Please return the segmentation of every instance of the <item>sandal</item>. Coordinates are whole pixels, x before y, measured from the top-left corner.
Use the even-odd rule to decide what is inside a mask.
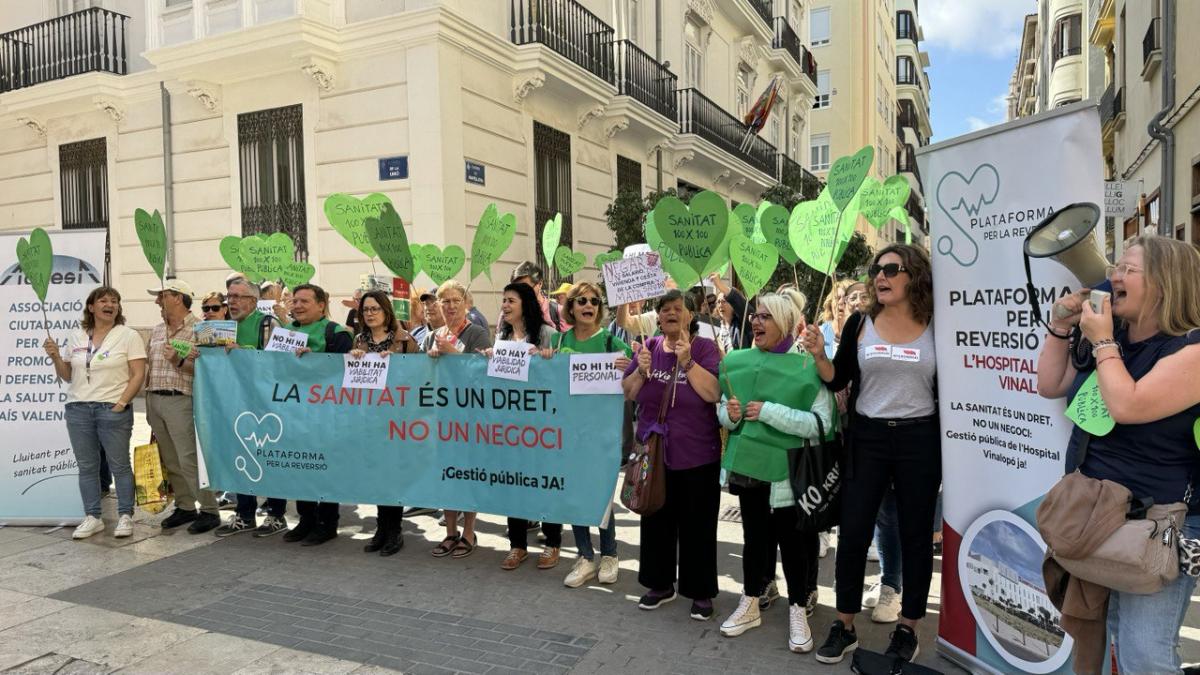
[[[475,542],[468,542],[464,537],[460,537],[454,546],[451,552],[451,557],[455,559],[460,559],[471,555],[477,543],[477,537]]]
[[[430,553],[435,557],[445,557],[451,553],[457,543],[460,539],[459,534],[445,537]]]

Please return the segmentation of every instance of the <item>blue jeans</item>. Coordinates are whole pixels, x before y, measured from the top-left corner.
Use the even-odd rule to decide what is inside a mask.
[[[601,553],[602,556],[617,556],[615,513],[610,513],[607,527],[599,528]],[[590,561],[594,560],[595,555],[590,536],[590,527],[573,525],[572,530],[579,556]]]
[[[875,542],[880,558],[881,574],[881,583],[892,588],[899,594],[902,590],[902,568],[901,545],[895,495],[893,489],[889,487],[883,499],[876,519]]]
[[[101,517],[101,491],[100,470],[101,456],[106,457],[115,480],[119,513],[132,515],[134,510],[134,481],[130,456],[130,441],[134,415],[131,407],[119,413],[111,412],[112,404],[100,402],[71,402],[64,407],[67,429],[79,470],[79,487],[86,515]]]
[[[1151,596],[1114,592],[1110,593],[1107,622],[1110,639],[1116,642],[1117,667],[1122,674],[1135,675],[1146,673],[1181,673],[1181,661],[1178,650],[1179,634],[1197,578],[1181,574],[1176,580]],[[1200,538],[1200,514],[1186,518],[1184,531],[1187,538]]]

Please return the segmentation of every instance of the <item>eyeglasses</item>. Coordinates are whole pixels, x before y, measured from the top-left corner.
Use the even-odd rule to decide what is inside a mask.
[[[365,306],[361,309],[363,314],[368,314],[379,313],[383,311],[382,307],[376,306]]]
[[[882,272],[886,278],[894,278],[901,272],[907,272],[907,268],[904,265],[895,263],[890,263],[883,265],[873,264],[867,269],[868,278],[875,278]]]
[[[202,311],[209,313],[218,312],[222,310],[224,306],[222,305],[202,305]]]
[[[1132,273],[1140,273],[1144,272],[1144,268],[1127,263],[1120,263],[1122,264],[1108,266],[1106,269],[1106,278],[1111,280],[1119,274],[1122,277]]]
[[[571,302],[576,305],[581,307],[589,304],[595,307],[599,307],[602,301],[598,298],[593,296],[581,296],[572,299]]]
[[[757,313],[753,313],[748,315],[749,321],[752,323],[756,322],[764,323],[769,320],[773,320],[773,316],[769,313],[765,312],[761,312]]]
[[[237,301],[247,299],[254,299],[254,296],[249,295],[233,294],[227,294],[226,297],[228,301]]]

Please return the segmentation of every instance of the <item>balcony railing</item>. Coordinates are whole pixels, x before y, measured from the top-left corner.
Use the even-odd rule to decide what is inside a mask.
[[[510,29],[510,39],[515,45],[542,44],[607,82],[615,83],[612,47],[615,30],[574,0],[511,0]]]
[[[1149,24],[1143,40],[1143,63],[1144,65],[1151,60],[1152,55],[1161,50],[1161,17],[1153,17]]]
[[[1100,103],[1100,110],[1102,127],[1106,127],[1118,116],[1124,112],[1123,88],[1116,88],[1115,83],[1111,83],[1102,96]]]
[[[790,54],[797,65],[803,66],[803,48],[800,39],[789,24],[786,17],[779,16],[774,18],[774,37],[772,43],[773,49],[781,49]]]
[[[815,86],[817,82],[817,68],[818,64],[816,59],[807,48],[802,46],[802,58],[801,65],[802,69]]]
[[[907,144],[897,150],[897,173],[913,173],[919,184],[921,180],[916,158],[915,151],[911,145]]]
[[[896,81],[898,85],[904,85],[921,86],[920,80],[914,71],[898,71]]]
[[[770,176],[777,176],[774,146],[754,133],[745,145],[747,127],[728,112],[693,88],[677,90],[680,131],[685,134],[695,134],[707,140],[730,154],[741,158],[755,168]]]
[[[777,153],[778,169],[777,177],[780,183],[800,192],[808,199],[814,199],[818,197],[823,186],[823,182],[797,162],[782,153]]]
[[[92,8],[22,28],[0,35],[0,93],[89,72],[107,72],[119,75],[127,74],[128,56],[126,44],[126,23],[130,17],[100,8]]]
[[[621,40],[614,43],[613,50],[616,61],[616,83],[619,94],[629,96],[674,122],[677,118],[677,102],[675,92],[677,85],[677,77],[668,69],[659,63],[629,40]]]
[[[772,0],[745,0],[751,5],[754,10],[762,19],[766,26],[770,27],[772,23]]]

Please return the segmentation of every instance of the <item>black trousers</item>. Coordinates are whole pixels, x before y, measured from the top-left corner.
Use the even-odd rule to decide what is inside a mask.
[[[711,599],[717,595],[717,520],[720,502],[719,461],[690,469],[666,471],[666,500],[662,510],[641,518],[640,529],[641,538],[638,581],[646,588],[660,591],[672,588],[677,578],[679,594],[694,600]]]
[[[508,517],[507,521],[508,535],[511,548],[524,550],[528,548],[527,538],[530,521],[524,519]],[[546,537],[546,546],[550,548],[561,548],[563,526],[560,524],[543,522],[541,528]]]
[[[311,523],[315,527],[336,529],[339,519],[339,503],[303,501],[296,500],[296,507],[302,523]]]
[[[851,615],[861,611],[866,558],[880,505],[887,488],[891,486],[895,492],[903,571],[902,617],[913,620],[925,617],[933,566],[931,533],[941,477],[940,435],[938,421],[934,420],[906,426],[891,426],[858,416],[852,430],[854,459],[853,474],[846,476],[842,489],[839,540],[836,563],[837,611]]]
[[[379,505],[377,508],[377,527],[382,530],[386,531],[391,530],[399,531],[401,529],[404,507],[395,505]]]
[[[237,494],[237,513],[240,518],[245,521],[252,524],[255,522],[255,517],[258,506],[258,497],[251,495]],[[265,503],[268,514],[275,517],[283,517],[286,510],[286,500],[279,498],[266,498]]]
[[[805,604],[809,593],[812,573],[818,566],[819,534],[815,531],[800,531],[796,529],[797,517],[794,507],[772,509],[770,505],[770,485],[752,487],[738,487],[736,491],[741,509],[743,536],[743,570],[744,590],[745,596],[758,597],[766,590],[766,586],[774,579],[775,551],[779,550],[788,587],[790,604]],[[769,570],[768,575],[764,575],[764,570]]]

